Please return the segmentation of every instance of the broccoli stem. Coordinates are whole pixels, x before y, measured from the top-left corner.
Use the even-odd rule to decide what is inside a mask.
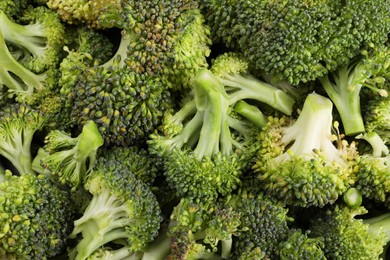
[[[6,44],[2,33],[0,29],[0,56],[2,60],[1,62],[2,66],[0,66],[0,85],[4,85],[8,88],[10,92],[22,93],[26,96],[31,96],[34,90],[34,86],[37,89],[42,89],[43,87],[44,75],[37,75],[33,73],[29,70],[24,67],[13,58],[6,45]]]
[[[345,135],[355,135],[364,132],[365,130],[364,122],[362,117],[360,103],[360,91],[363,85],[359,84],[360,76],[362,73],[359,68],[355,68],[353,72],[350,66],[343,66],[334,73],[332,75],[334,79],[334,84],[330,80],[329,75],[320,78],[320,82],[328,95],[335,105],[340,115],[344,129]]]
[[[240,99],[236,104],[234,108],[234,111],[238,113],[244,117],[249,120],[256,126],[260,128],[264,127],[266,124],[268,120],[266,116],[256,107],[252,105],[250,105],[244,101]]]
[[[82,239],[77,246],[77,255],[76,260],[83,260],[93,253],[94,251],[108,242],[120,239],[127,239],[127,233],[122,227],[133,221],[127,216],[126,207],[122,204],[125,203],[107,190],[103,190],[100,194],[94,196],[84,213],[82,217],[74,222],[74,229],[70,237],[76,237],[77,234],[82,233],[83,238]]]
[[[195,89],[195,93],[198,98],[197,105],[198,110],[203,110],[204,115],[203,120],[203,125],[201,129],[198,143],[194,151],[194,153],[200,161],[204,156],[211,156],[220,152],[224,155],[229,155],[232,151],[232,143],[230,130],[228,120],[229,102],[221,84],[213,75],[209,70],[203,69],[195,77],[194,81]]]
[[[274,108],[288,115],[291,115],[293,106],[295,101],[292,97],[283,91],[267,83],[261,81],[249,75],[245,76],[245,77],[237,74],[233,75],[227,74],[220,78],[221,83],[227,87],[227,91],[229,96],[229,102],[231,105],[236,103],[237,101],[245,99],[250,99],[259,101],[269,105]]]

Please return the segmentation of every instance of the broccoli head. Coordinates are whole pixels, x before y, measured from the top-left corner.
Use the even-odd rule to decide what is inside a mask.
[[[76,238],[80,233],[81,239],[72,253],[76,260],[86,259],[102,246],[106,246],[110,243],[127,246],[130,252],[135,252],[140,251],[157,236],[160,225],[162,219],[160,209],[156,197],[151,191],[148,185],[137,179],[133,173],[116,161],[111,161],[107,160],[102,157],[98,162],[95,168],[88,177],[84,187],[92,194],[92,198],[81,218],[74,222],[74,229],[70,237]]]
[[[259,136],[260,147],[257,160],[253,167],[254,171],[259,173],[261,187],[268,193],[282,200],[287,204],[307,207],[312,206],[317,206],[321,207],[329,203],[333,203],[354,181],[353,174],[357,152],[353,143],[349,144],[339,136],[332,135],[332,103],[329,99],[313,92],[307,96],[300,114],[297,119],[285,117],[277,118],[271,118]]]
[[[2,176],[0,184],[0,209],[1,213],[0,222],[0,253],[3,257],[8,256],[18,259],[44,259],[55,256],[63,252],[67,245],[68,237],[71,232],[73,227],[74,211],[73,205],[69,199],[69,192],[52,183],[48,177],[43,175],[27,174],[16,176],[7,171]]]
[[[164,174],[168,182],[177,192],[178,196],[199,200],[216,199],[218,194],[226,195],[236,188],[240,181],[238,177],[247,166],[254,144],[251,140],[251,133],[256,132],[256,128],[242,118],[231,116],[228,97],[222,85],[209,70],[203,69],[198,72],[194,79],[194,86],[193,91],[189,98],[179,111],[174,114],[167,113],[165,117],[159,133],[153,134],[148,142],[151,153],[163,159]]]

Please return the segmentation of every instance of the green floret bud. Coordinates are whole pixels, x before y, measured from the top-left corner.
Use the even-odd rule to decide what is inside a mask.
[[[287,239],[289,232],[289,223],[294,220],[288,214],[288,209],[280,202],[261,193],[257,194],[243,190],[237,195],[232,196],[229,203],[239,214],[241,223],[233,239],[234,242],[233,247],[234,257],[241,259],[249,259],[256,252],[260,253],[257,257],[262,256],[266,259],[279,259],[280,253],[279,244]]]
[[[98,249],[111,243],[120,245],[124,245],[132,252],[142,251],[157,235],[162,220],[159,206],[156,198],[148,186],[141,181],[137,180],[135,176],[119,163],[106,161],[102,157],[99,161],[95,169],[89,176],[85,184],[85,188],[93,195],[92,199],[85,211],[82,217],[74,222],[75,227],[71,235],[74,239],[78,234],[82,235],[82,239],[78,243],[73,254],[76,260],[86,259]]]
[[[33,138],[35,133],[43,128],[46,121],[46,119],[39,111],[32,109],[29,106],[16,104],[1,108],[0,114],[0,154],[8,160],[20,175],[32,173],[31,162],[32,164],[32,154],[31,147]]]
[[[29,2],[29,0],[4,0],[0,2],[0,10],[4,12],[9,18],[15,18],[28,6]]]
[[[90,121],[83,128],[81,133],[76,137],[72,137],[64,132],[59,130],[52,130],[45,138],[45,144],[44,148],[47,154],[41,160],[41,165],[58,178],[61,183],[66,184],[75,189],[83,182],[88,174],[94,166],[96,161],[96,155],[98,148],[102,146],[104,142],[94,122]]]
[[[390,139],[389,131],[390,129],[390,97],[388,96],[386,97],[378,97],[370,99],[365,107],[366,112],[364,114],[364,121],[366,132],[376,132],[384,141],[388,142]]]
[[[74,209],[69,199],[69,193],[52,183],[49,178],[42,175],[28,174],[16,176],[7,171],[3,179],[0,184],[0,209],[1,213],[0,222],[0,254],[3,256],[12,256],[18,259],[44,259],[58,255],[66,248],[69,235],[73,226],[72,224]]]
[[[100,0],[96,1],[84,0],[80,1],[78,0],[47,0],[47,6],[51,9],[57,12],[60,18],[64,21],[70,24],[74,24],[83,23],[92,28],[103,29],[114,27],[118,26],[121,22],[123,18],[121,15],[122,10],[121,1],[117,0],[114,1],[110,0]]]
[[[213,73],[224,86],[229,97],[229,103],[230,105],[234,104],[240,100],[254,100],[268,105],[288,115],[291,115],[293,106],[296,101],[290,95],[274,86],[258,79],[251,75],[248,62],[237,53],[225,53],[218,56],[213,62],[211,69]]]
[[[323,241],[321,237],[315,238],[311,238],[300,230],[293,230],[289,235],[288,239],[280,244],[280,260],[295,259],[312,259],[325,260],[327,259],[324,254],[323,249],[324,245]]]
[[[323,250],[327,259],[360,259],[365,260],[374,259],[378,259],[383,251],[385,246],[389,239],[388,235],[386,235],[388,229],[388,219],[379,216],[379,220],[374,218],[366,220],[359,219],[354,217],[367,213],[366,209],[362,207],[355,208],[351,208],[344,206],[336,206],[319,213],[319,216],[312,218],[310,230],[311,230],[310,237],[322,237],[325,245]],[[376,228],[374,223],[377,223]]]
[[[353,182],[354,161],[356,150],[353,143],[351,145],[340,139],[337,148],[333,142],[338,139],[332,133],[332,102],[327,98],[314,93],[307,96],[301,112],[296,120],[287,119],[271,120],[263,130],[259,137],[260,147],[257,161],[253,168],[255,172],[259,172],[260,185],[271,194],[291,205],[297,205],[306,207],[315,205],[321,207],[329,203],[333,203]]]

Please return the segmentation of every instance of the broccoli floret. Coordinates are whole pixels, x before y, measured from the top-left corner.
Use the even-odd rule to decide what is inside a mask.
[[[64,32],[64,27],[61,23],[56,14],[44,7],[38,7],[33,9],[29,8],[20,19],[23,23],[16,23],[10,20],[4,13],[0,11],[0,55],[1,59],[0,82],[0,86],[5,86],[8,90],[9,95],[16,96],[17,101],[30,101],[33,93],[43,91],[51,87],[55,80],[55,75],[54,69],[61,59],[61,53],[64,42],[63,36]],[[11,45],[14,48],[10,50]]]
[[[383,96],[388,96],[387,91],[381,88],[381,84],[385,80],[382,76],[382,72],[387,70],[389,65],[390,48],[381,46],[383,47],[375,47],[367,51],[362,51],[362,55],[355,58],[347,64],[337,68],[338,69],[324,76],[319,79],[326,92],[336,107],[341,119],[343,128],[346,135],[355,135],[365,131],[365,126],[361,111],[360,94],[362,87],[368,87],[377,92]]]
[[[156,176],[159,175],[159,170],[154,159],[145,148],[139,148],[135,146],[119,147],[113,146],[115,147],[104,147],[104,149],[100,150],[100,157],[103,157],[111,161],[115,161],[121,164],[134,174],[136,178],[144,182],[145,184],[152,185],[155,180]]]
[[[194,79],[194,88],[190,98],[176,114],[167,114],[160,128],[161,132],[152,135],[148,143],[151,153],[163,158],[164,174],[169,184],[176,190],[179,197],[187,197],[196,200],[214,200],[219,194],[226,195],[236,188],[240,181],[238,177],[247,166],[254,144],[251,140],[251,133],[256,132],[257,128],[251,128],[243,118],[231,117],[228,97],[222,85],[209,70],[203,69],[198,72]]]
[[[377,133],[379,137],[385,141],[386,143],[390,141],[390,112],[389,114],[390,108],[390,96],[385,97],[381,96],[376,96],[369,99],[366,103],[364,107],[364,120],[363,120],[366,132],[373,132]]]
[[[274,86],[258,79],[251,75],[249,68],[249,63],[237,53],[230,52],[219,55],[213,62],[211,69],[210,69],[213,73],[224,86],[229,97],[229,104],[232,105],[241,100],[247,100],[258,101],[266,104],[288,115],[291,115],[293,106],[295,101],[290,95]]]
[[[70,24],[76,24],[83,23],[92,28],[101,29],[105,29],[109,28],[123,24],[125,16],[120,15],[125,11],[121,1],[117,0],[114,1],[110,0],[101,0],[95,1],[85,0],[79,1],[81,0],[47,0],[47,6],[51,9],[57,12],[60,18],[64,21]]]
[[[247,59],[257,68],[273,75],[277,75],[295,85],[301,82],[312,81],[346,63],[363,47],[371,43],[382,43],[386,41],[390,25],[388,19],[390,12],[389,6],[386,0],[368,1],[355,0],[341,1],[310,1],[295,0],[283,1],[264,1],[260,0],[240,1],[203,1],[205,16],[211,28],[214,41],[219,41],[242,52]]]
[[[308,236],[315,237],[322,237],[325,245],[323,250],[327,259],[378,259],[382,253],[385,245],[390,240],[389,231],[389,214],[385,214],[377,217],[363,220],[355,217],[368,213],[364,207],[352,208],[340,205],[337,205],[323,211],[318,212],[318,216],[311,219],[311,232]]]
[[[36,132],[43,128],[47,118],[38,111],[30,108],[29,106],[21,104],[13,104],[2,108],[0,111],[0,154],[8,160],[20,175],[32,173],[31,162],[32,164],[32,153],[31,148],[34,135]]]
[[[323,239],[320,237],[314,238],[308,237],[308,235],[300,230],[292,230],[289,235],[287,240],[283,242],[279,245],[280,249],[280,260],[295,259],[311,259],[326,260],[326,258],[323,251],[324,245]]]
[[[0,2],[0,10],[2,11],[11,19],[15,18],[22,13],[25,8],[27,8],[28,5],[30,1],[28,0],[4,0]]]
[[[48,133],[45,139],[45,144],[43,148],[46,152],[34,160],[40,160],[41,167],[48,170],[63,184],[68,184],[74,191],[81,184],[82,184],[88,174],[94,166],[97,158],[97,149],[102,146],[104,142],[94,122],[90,120],[83,128],[80,134],[76,137],[72,137],[68,134],[60,130],[54,130]]]
[[[238,230],[240,223],[240,215],[231,207],[222,201],[211,203],[197,203],[187,199],[182,199],[175,207],[170,217],[169,230],[168,236],[171,240],[171,248],[168,259],[230,259],[232,251],[233,240],[233,236]]]
[[[74,222],[75,227],[70,237],[76,238],[79,233],[82,237],[71,255],[77,260],[86,259],[102,246],[106,246],[110,243],[126,246],[132,252],[142,251],[158,234],[160,223],[162,219],[159,206],[156,198],[148,186],[136,178],[134,174],[119,163],[114,161],[110,161],[100,158],[95,168],[90,174],[84,186],[93,196],[89,204],[82,217]]]
[[[327,204],[332,203],[353,183],[353,172],[357,154],[354,143],[349,144],[339,136],[332,135],[332,103],[329,99],[313,92],[307,96],[300,114],[297,119],[285,117],[277,118],[271,118],[260,134],[259,138],[260,146],[256,162],[253,167],[254,171],[259,173],[261,187],[268,193],[291,205],[307,207],[314,206],[322,207]]]
[[[234,235],[233,240],[233,250],[235,259],[251,259],[250,256],[257,255],[257,257],[262,256],[260,259],[279,259],[280,253],[279,244],[287,239],[290,231],[289,225],[294,220],[288,214],[288,210],[283,203],[262,193],[252,191],[249,189],[242,189],[238,194],[231,197],[228,203],[240,216],[240,224],[237,231]]]
[[[62,252],[66,248],[69,234],[71,233],[73,226],[73,215],[74,209],[72,204],[69,199],[69,192],[60,188],[51,182],[49,178],[43,175],[25,174],[19,176],[13,175],[7,170],[0,182],[0,238],[0,255],[17,259],[44,259],[55,256]]]

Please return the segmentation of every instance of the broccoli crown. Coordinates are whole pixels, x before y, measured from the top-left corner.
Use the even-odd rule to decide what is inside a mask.
[[[222,86],[209,70],[204,69],[199,71],[194,80],[193,94],[185,105],[173,115],[167,113],[160,129],[162,133],[153,134],[148,142],[151,153],[163,158],[164,173],[168,181],[177,191],[180,196],[188,196],[194,199],[215,199],[220,194],[225,195],[237,187],[239,181],[238,177],[248,162],[248,157],[252,150],[250,145],[254,145],[248,137],[245,141],[240,142],[248,129],[244,127],[244,120],[231,117],[229,113],[230,109],[226,93]]]
[[[7,171],[3,177],[5,178],[0,182],[0,209],[1,213],[0,224],[0,242],[0,254],[13,256],[17,259],[43,259],[57,255],[65,249],[68,238],[72,228],[73,216],[74,209],[69,199],[69,195],[67,191],[60,188],[51,182],[49,178],[43,175],[27,174],[16,176]]]
[[[388,18],[390,10],[387,1],[379,0],[374,2],[357,0],[343,1],[302,1],[298,0],[282,1],[268,1],[252,0],[250,1],[207,1],[205,5],[206,16],[210,25],[214,38],[218,39],[230,46],[240,50],[257,68],[286,79],[293,84],[314,80],[350,60],[361,47],[372,42],[386,42],[389,25]]]
[[[170,94],[166,88],[158,77],[152,77],[144,73],[135,73],[127,67],[121,67],[123,68],[95,66],[87,69],[79,76],[76,84],[68,95],[69,107],[71,107],[71,117],[75,120],[77,125],[83,126],[87,122],[91,120],[96,123],[105,141],[105,145],[113,144],[122,146],[129,145],[135,142],[144,140],[157,126],[162,118],[164,111],[168,109],[170,102]]]
[[[251,75],[249,69],[250,65],[246,59],[242,57],[241,53],[228,52],[220,55],[215,59],[214,59],[210,70],[224,86],[229,97],[229,103],[234,104],[241,100],[248,100],[260,102],[268,105],[290,116],[295,102],[294,98],[282,90],[272,85],[258,79]]]
[[[368,101],[365,107],[364,106],[365,111],[364,116],[364,122],[365,128],[367,132],[376,132],[384,141],[389,142],[390,138],[389,132],[390,128],[390,97],[380,97],[376,96]]]
[[[105,147],[105,149],[101,150],[100,157],[103,157],[110,161],[114,161],[121,164],[134,174],[136,178],[140,180],[149,185],[153,183],[157,175],[159,175],[159,170],[153,157],[149,153],[146,149],[134,146],[120,147],[115,146],[113,147]]]
[[[83,23],[92,28],[101,29],[105,29],[121,25],[123,18],[121,14],[124,10],[121,4],[122,1],[116,0],[115,1],[109,0],[100,0],[96,1],[84,0],[80,1],[70,0],[48,0],[46,4],[51,9],[58,13],[59,17],[64,21],[70,24],[76,24]]]
[[[358,162],[359,169],[356,173],[356,182],[355,186],[362,194],[364,196],[370,199],[374,199],[378,201],[385,202],[387,206],[390,206],[389,201],[390,203],[389,191],[390,193],[390,176],[389,172],[390,168],[390,156],[388,155],[384,157],[374,157],[371,155],[363,155],[359,157]]]
[[[254,171],[259,173],[262,187],[269,193],[283,200],[287,204],[307,207],[315,205],[321,207],[329,203],[333,203],[353,182],[353,171],[354,159],[357,152],[353,145],[349,146],[346,141],[338,140],[341,149],[333,144],[334,138],[332,134],[332,103],[328,98],[312,93],[307,96],[301,112],[296,120],[287,117],[277,118],[271,118],[259,136],[260,147],[258,151],[258,159],[253,167]]]
[[[228,260],[231,255],[233,236],[237,231],[240,224],[240,216],[233,208],[221,201],[215,203],[202,202],[198,203],[188,199],[181,199],[179,203],[174,208],[170,218],[168,237],[171,239],[171,250],[168,259],[213,259],[217,257]]]
[[[240,219],[241,223],[236,234],[235,234],[233,247],[235,256],[239,258],[242,255],[247,255],[248,257],[256,252],[261,252],[266,257],[272,259],[278,259],[279,255],[279,251],[278,244],[287,239],[289,231],[289,224],[293,219],[288,216],[288,209],[280,202],[261,193],[242,192],[237,195],[233,196],[230,202],[232,206],[240,215]]]
[[[74,190],[82,183],[95,164],[97,155],[96,156],[98,148],[102,146],[104,141],[98,130],[96,124],[92,121],[85,124],[80,134],[76,137],[72,137],[68,134],[60,130],[55,130],[51,131],[46,135],[44,148],[45,152],[42,157],[39,158],[41,166],[45,169],[49,170],[63,184],[67,184]]]
[[[311,238],[305,233],[300,230],[292,230],[289,235],[287,240],[280,244],[280,259],[284,260],[291,259],[311,259],[326,260],[323,250],[324,245],[323,241],[321,237],[315,238]]]
[[[310,237],[323,237],[323,239],[325,246],[323,250],[327,259],[378,259],[387,241],[387,237],[383,231],[374,232],[374,230],[370,231],[369,225],[364,223],[364,220],[355,218],[355,217],[366,213],[366,209],[362,207],[355,208],[351,208],[344,206],[339,206],[337,205],[320,213],[318,217],[312,218],[310,230],[311,230]]]
[[[39,111],[33,109],[26,105],[20,104],[13,104],[2,108],[0,112],[0,138],[1,142],[0,149],[0,154],[8,160],[20,175],[32,173],[31,164],[32,160],[31,147],[34,135],[38,130],[42,129],[46,121],[46,117],[42,115]]]
[[[5,0],[0,2],[0,10],[4,12],[9,18],[17,17],[28,5],[29,4],[29,0]]]
[[[63,36],[64,32],[64,27],[60,22],[56,14],[44,7],[28,8],[20,19],[20,23],[13,22],[6,16],[4,12],[0,11],[0,39],[1,53],[0,86],[5,86],[10,96],[16,96],[16,100],[26,102],[31,101],[33,93],[41,91],[51,87],[56,80],[56,73],[53,71],[61,58],[61,53],[64,42]]]
[[[157,236],[160,225],[162,219],[159,206],[156,197],[151,191],[148,185],[137,179],[134,175],[118,162],[108,160],[100,158],[94,170],[89,176],[84,186],[93,196],[89,204],[82,217],[74,222],[75,227],[71,235],[73,238],[78,234],[82,234],[82,238],[76,247],[77,253],[76,259],[85,259],[92,254],[99,248],[111,242],[126,245],[130,251],[135,252],[143,249],[151,241]]]

